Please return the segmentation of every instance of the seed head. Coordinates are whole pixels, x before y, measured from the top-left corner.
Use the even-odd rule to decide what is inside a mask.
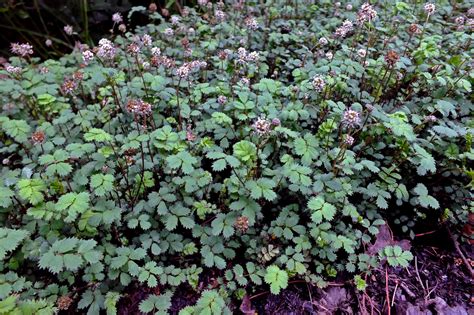
[[[408,32],[412,34],[417,34],[421,33],[420,27],[416,24],[411,24],[408,29]]]
[[[45,131],[40,130],[36,130],[31,136],[31,140],[34,145],[38,145],[44,143],[46,136],[44,132]]]
[[[118,30],[123,33],[125,33],[127,29],[125,23],[124,25],[123,23],[119,25]]]
[[[243,233],[244,233],[248,230],[249,226],[249,221],[248,217],[244,216],[239,216],[236,220],[234,224],[234,227],[239,231]]]
[[[62,296],[57,299],[57,306],[59,310],[68,310],[70,306],[73,302],[73,299],[70,297],[66,295],[67,296]]]
[[[385,60],[389,68],[392,68],[398,61],[400,57],[399,57],[398,53],[393,50],[389,50],[385,56]]]

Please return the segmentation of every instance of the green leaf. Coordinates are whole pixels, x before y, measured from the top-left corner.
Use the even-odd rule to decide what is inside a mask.
[[[95,128],[91,128],[88,132],[84,134],[84,140],[88,142],[93,142],[91,141],[100,142],[109,142],[112,140],[112,136],[103,130],[101,129]]]
[[[46,187],[44,183],[41,179],[22,179],[16,184],[19,190],[19,194],[21,198],[27,200],[34,205],[38,204],[44,200],[44,196],[43,196],[42,192],[46,191]]]
[[[65,212],[66,215],[65,222],[70,222],[74,221],[77,217],[77,215],[82,213],[89,209],[89,193],[86,192],[76,193],[71,192],[61,196],[55,206],[56,210],[60,212]]]
[[[234,144],[233,149],[234,155],[242,161],[244,162],[253,161],[256,157],[256,145],[246,140],[241,141]]]
[[[90,184],[91,189],[92,189],[97,196],[103,196],[108,192],[112,191],[114,186],[114,176],[110,174],[96,174],[91,177]]]
[[[270,285],[270,290],[272,294],[279,294],[281,290],[281,289],[285,289],[288,285],[288,275],[286,271],[282,270],[277,266],[276,265],[272,265],[272,266],[267,267],[266,272],[264,279],[265,282]]]
[[[22,120],[8,120],[4,122],[3,121],[2,128],[7,135],[11,137],[16,141],[20,143],[26,142],[28,139],[29,134],[31,130],[31,128],[26,121]]]
[[[182,151],[178,153],[179,154],[168,156],[166,159],[168,166],[172,169],[177,169],[181,168],[182,172],[185,174],[190,174],[193,170],[194,172],[194,166],[192,166],[198,162],[196,158],[192,156],[189,152],[185,151]]]
[[[308,204],[308,208],[312,210],[314,210],[311,217],[314,222],[318,224],[321,223],[323,218],[328,221],[331,221],[336,213],[337,208],[333,205],[324,201],[324,198],[320,196],[316,196],[318,197],[313,197],[309,200]]]
[[[0,228],[0,261],[5,259],[7,253],[12,251],[16,249],[21,242],[31,233],[27,232],[29,231],[17,229],[19,230],[4,228]]]
[[[12,197],[14,196],[14,192],[9,188],[0,186],[0,207],[6,208],[10,206],[12,203]]]

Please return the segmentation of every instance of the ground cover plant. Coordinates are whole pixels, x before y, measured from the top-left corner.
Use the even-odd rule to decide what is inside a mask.
[[[252,297],[262,291],[275,296],[295,281],[323,288],[339,280],[361,292],[372,282],[385,280],[369,277],[376,268],[407,268],[414,259],[409,247],[418,226],[445,227],[456,241],[457,248],[471,237],[465,228],[472,213],[473,160],[472,73],[474,10],[464,4],[379,1],[377,5],[362,2],[254,1],[211,2],[200,0],[198,7],[181,9],[181,14],[166,19],[154,11],[139,6],[133,10],[145,12],[156,22],[127,33],[125,16],[114,15],[112,36],[100,40],[95,48],[80,44],[76,51],[57,60],[40,61],[28,43],[12,43],[11,50],[15,54],[1,70],[0,170],[0,314],[50,314],[58,311],[93,314],[115,314],[126,308],[128,313],[230,314],[234,312],[253,313]],[[387,300],[380,312],[390,313],[390,289],[387,282]],[[335,300],[328,298],[317,305],[319,314]],[[393,240],[389,227],[404,241]],[[467,257],[463,272],[472,272]]]

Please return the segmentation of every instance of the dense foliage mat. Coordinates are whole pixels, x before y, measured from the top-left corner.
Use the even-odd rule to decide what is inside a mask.
[[[162,314],[176,310],[176,291],[195,291],[197,298],[181,302],[181,314],[230,314],[242,303],[241,310],[251,314],[249,296],[264,289],[275,295],[296,280],[323,287],[340,275],[360,290],[365,290],[367,276],[377,266],[407,267],[413,259],[408,242],[383,241],[375,238],[381,228],[387,232],[387,222],[407,238],[415,236],[417,224],[446,225],[458,236],[472,209],[473,169],[473,139],[472,100],[473,10],[459,4],[456,8],[444,1],[433,4],[380,1],[377,6],[362,3],[336,4],[331,1],[293,1],[278,0],[216,3],[201,0],[195,9],[184,8],[181,15],[165,20],[156,12],[149,14],[157,23],[99,41],[97,48],[80,45],[75,52],[60,59],[40,62],[28,43],[12,44],[13,56],[1,72],[0,156],[2,161],[0,189],[0,313],[48,314],[60,309],[97,315],[102,309],[114,315],[123,300],[137,295],[140,312]],[[121,15],[114,15],[114,24],[123,22]]]

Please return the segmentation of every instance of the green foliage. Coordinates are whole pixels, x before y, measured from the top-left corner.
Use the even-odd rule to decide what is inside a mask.
[[[397,246],[387,246],[381,250],[379,254],[381,260],[382,259],[386,259],[389,265],[393,267],[399,267],[397,266],[406,267],[408,266],[410,261],[413,259],[413,255],[408,251],[404,251],[400,246],[396,245]]]
[[[272,294],[279,294],[281,290],[281,289],[285,289],[288,285],[288,275],[286,271],[280,269],[278,266],[273,265],[268,267],[267,266],[266,273],[264,279],[266,283],[270,285],[270,290]]]
[[[85,314],[117,314],[130,299],[142,298],[130,312],[167,314],[184,286],[198,302],[179,311],[183,314],[230,314],[229,304],[238,305],[244,296],[265,290],[277,295],[293,281],[304,281],[320,287],[343,276],[359,290],[365,290],[365,275],[386,262],[391,266],[407,266],[413,256],[406,250],[378,240],[388,221],[398,225],[396,238],[413,238],[424,222],[450,225],[453,232],[461,229],[474,209],[470,204],[474,184],[473,120],[471,55],[473,35],[466,26],[455,25],[452,16],[465,15],[469,5],[458,1],[455,6],[443,1],[428,18],[419,3],[379,2],[373,5],[378,19],[357,24],[356,3],[353,10],[343,10],[327,0],[307,7],[277,0],[268,2],[245,1],[241,11],[228,3],[185,9],[177,25],[144,7],[132,10],[149,16],[150,25],[118,33],[116,23],[110,36],[95,47],[78,49],[60,59],[41,61],[36,56],[11,58],[0,72],[0,163],[0,296],[5,313],[52,311],[70,302],[67,312]],[[340,33],[344,20],[354,21],[354,30]],[[247,27],[250,11],[258,24],[255,30]],[[425,29],[414,34],[407,31],[413,23]],[[216,18],[217,9],[224,11],[225,19]],[[133,25],[127,17],[124,26]]]
[[[5,228],[0,228],[0,260],[5,260],[6,254],[16,249],[19,245],[29,234],[29,232],[25,230],[16,230]]]

